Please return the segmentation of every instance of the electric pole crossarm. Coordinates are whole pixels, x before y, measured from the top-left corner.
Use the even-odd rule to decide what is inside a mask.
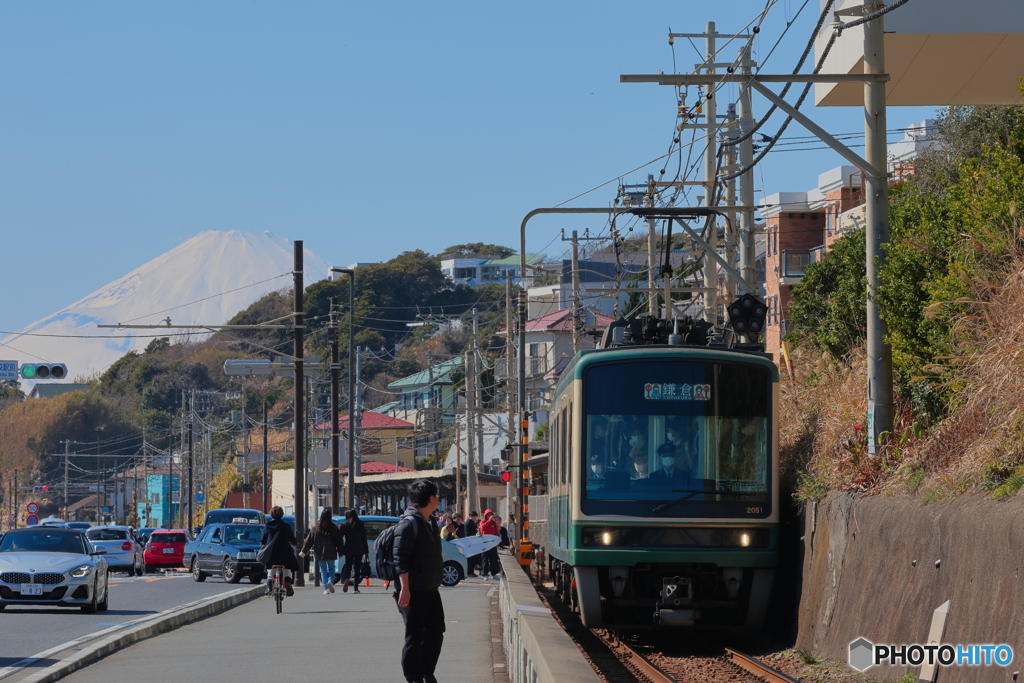
[[[725,272],[728,275],[734,279],[745,291],[749,291],[749,286],[738,272],[706,242],[682,220],[675,218],[674,220],[688,233],[693,240],[705,250],[705,253],[713,258]]]
[[[855,82],[886,82],[890,80],[889,74],[760,74],[753,77],[742,74],[626,74],[620,75],[620,83],[656,83],[662,85],[684,86],[689,85],[716,85],[722,83],[744,83],[752,81],[763,83],[832,83]]]
[[[834,138],[834,137],[771,90],[755,80],[751,80],[750,85],[761,94],[775,104],[783,111],[818,137],[842,156],[870,176],[876,177],[880,175],[879,171],[848,147]]]

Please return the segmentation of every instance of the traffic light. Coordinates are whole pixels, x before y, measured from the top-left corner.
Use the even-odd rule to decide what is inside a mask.
[[[763,332],[767,313],[767,306],[761,301],[748,292],[728,306],[727,310],[734,332],[739,335],[747,335],[755,337]]]
[[[36,364],[26,363],[21,365],[20,372],[22,378],[26,380],[47,379],[65,379],[67,375],[67,365],[60,363],[40,363]]]
[[[511,471],[505,470],[500,472],[500,478],[502,482],[507,483],[511,481],[512,475]]]

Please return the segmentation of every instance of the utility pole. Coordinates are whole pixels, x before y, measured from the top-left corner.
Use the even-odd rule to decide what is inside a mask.
[[[342,270],[349,275],[350,281],[349,314],[348,347],[348,439],[347,443],[348,457],[348,475],[346,500],[348,508],[355,509],[355,399],[356,389],[355,385],[356,379],[353,362],[355,354],[354,343],[354,286],[355,268],[348,270]]]
[[[705,197],[704,206],[709,207],[714,206],[714,198],[717,179],[717,101],[714,96],[713,86],[708,84],[706,98],[702,105],[707,125],[705,159]],[[705,305],[704,320],[717,325],[718,285],[718,265],[710,254],[704,254],[704,299]],[[712,75],[716,73],[715,65],[716,53],[716,26],[714,22],[707,22],[705,31],[706,73]],[[705,238],[712,252],[717,249],[717,218],[712,216],[708,218],[710,229]]]
[[[340,509],[340,442],[339,419],[339,367],[338,330],[337,316],[338,302],[337,297],[330,297],[330,326],[328,330],[328,340],[331,354],[330,367],[330,409],[331,431],[331,503],[333,511],[337,513]]]
[[[652,316],[658,316],[658,295],[656,291],[658,268],[656,264],[659,262],[657,252],[656,218],[647,218],[648,232],[648,313]],[[649,208],[654,208],[655,194],[654,179],[652,175],[648,175],[648,181],[645,193],[645,205]]]
[[[467,495],[464,513],[467,519],[469,514],[477,505],[476,489],[477,485],[476,462],[476,445],[473,430],[476,392],[475,387],[474,339],[468,345],[465,356],[466,381],[465,382],[467,438]]]
[[[355,456],[354,466],[356,475],[361,476],[361,455],[360,444],[358,440],[361,428],[361,418],[362,408],[359,384],[361,372],[361,346],[357,346],[355,353],[355,392],[353,396],[354,414],[354,424],[351,430]],[[357,497],[353,499],[357,504],[360,502]]]
[[[483,367],[482,358],[479,353],[480,345],[477,308],[473,308],[473,343],[472,347],[474,375],[474,418],[477,443],[477,458],[478,472],[484,468],[484,439],[482,414],[483,410],[483,401],[481,373]]]
[[[193,454],[194,440],[192,416],[190,413],[190,418],[188,426],[188,453],[187,496],[185,524],[184,528],[189,532],[194,525],[193,504],[193,471],[194,461]],[[194,412],[194,405],[192,407]]]
[[[881,316],[876,300],[876,293],[880,284],[879,269],[886,259],[885,246],[889,239],[889,213],[887,166],[887,141],[886,84],[882,81],[867,80],[864,85],[865,159],[877,172],[865,174],[866,250],[867,285],[868,437],[869,452],[874,455],[881,435],[893,430],[893,393],[891,348],[886,342],[887,327]],[[884,35],[884,16],[864,23],[864,74],[885,74]],[[864,13],[868,14],[884,8],[885,4],[864,2]]]
[[[507,379],[506,396],[507,409],[506,424],[506,445],[515,452],[516,430],[514,426],[516,415],[514,396],[511,388],[515,386],[514,373],[515,364],[514,323],[515,319],[513,305],[512,270],[505,270],[506,298],[505,302],[506,324],[506,375]],[[506,498],[509,507],[508,512],[510,516],[515,512],[515,494],[516,484],[511,478],[506,486]],[[514,456],[509,454],[509,465],[514,464]]]
[[[745,283],[747,292],[756,292],[755,271],[756,251],[754,229],[754,210],[753,149],[753,142],[750,136],[739,144],[739,161],[741,168],[749,169],[739,177],[739,203],[745,208],[740,211],[739,230],[739,271]],[[738,105],[739,125],[738,133],[745,136],[754,126],[751,90],[749,86],[741,86]],[[751,74],[750,42],[746,42],[739,55],[739,74]]]
[[[265,514],[269,512],[269,492],[271,485],[268,478],[269,472],[268,437],[268,414],[267,403],[265,400],[263,404],[262,426],[263,446],[263,503],[262,508]]]
[[[572,305],[573,345],[574,355],[582,350],[583,314],[580,296],[580,285],[578,231],[573,230],[572,235],[571,266],[572,290],[573,294]],[[649,253],[651,244],[649,234]]]
[[[62,517],[67,521],[69,490],[69,440],[65,439],[64,477],[63,488],[63,506]]]
[[[18,468],[14,468],[14,478],[12,482],[12,491],[13,507],[12,512],[15,516],[15,528],[18,528],[18,521],[20,517],[20,512],[18,509]]]
[[[734,178],[724,181],[723,204],[722,210],[726,213],[726,261],[731,264],[736,263],[739,238],[737,232],[738,225],[737,214],[728,208],[736,205],[736,182]],[[727,107],[725,131],[721,132],[719,138],[722,148],[725,169],[732,168],[737,162],[736,145],[730,144],[731,139],[738,136],[736,110],[734,104],[729,103]],[[732,278],[725,278],[724,289],[726,300],[731,301],[736,298],[736,284]]]
[[[520,434],[518,447],[519,459],[519,468],[517,488],[517,508],[519,512],[518,527],[520,537],[519,546],[519,564],[528,566],[532,557],[532,546],[529,540],[529,521],[528,498],[529,472],[528,464],[529,454],[529,419],[527,411],[526,364],[526,340],[528,305],[527,293],[525,288],[519,291],[518,362],[518,397]],[[525,243],[521,247],[520,261],[522,274],[525,278]],[[521,242],[525,242],[525,229],[521,229]]]
[[[303,240],[296,240],[293,244],[293,297],[294,333],[293,346],[294,368],[294,440],[295,444],[294,465],[294,499],[293,508],[296,535],[301,537],[305,533],[306,527],[304,504],[305,484],[304,395],[305,386],[304,375],[304,291],[303,268]],[[305,573],[300,571],[294,578],[295,586],[305,586]],[[299,552],[296,548],[296,559],[302,567],[302,559],[297,556]]]
[[[243,508],[250,509],[250,499],[251,483],[249,473],[249,459],[250,449],[249,445],[247,420],[244,408],[243,407],[242,416],[243,444]]]

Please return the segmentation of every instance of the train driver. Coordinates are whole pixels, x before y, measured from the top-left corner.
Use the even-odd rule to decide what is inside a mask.
[[[676,447],[671,441],[665,443],[658,447],[657,452],[660,462],[661,468],[651,473],[649,479],[651,486],[659,488],[688,488],[691,474],[676,467]]]

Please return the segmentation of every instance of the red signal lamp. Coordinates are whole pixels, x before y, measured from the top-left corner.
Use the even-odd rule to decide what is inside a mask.
[[[512,473],[507,470],[500,472],[500,478],[502,482],[507,483],[511,481],[512,477]]]
[[[41,490],[45,492],[49,490],[49,487],[45,485],[41,487]]]

